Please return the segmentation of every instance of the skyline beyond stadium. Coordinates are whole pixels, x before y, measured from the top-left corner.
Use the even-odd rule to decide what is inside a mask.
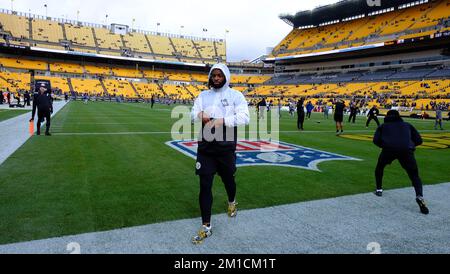
[[[275,46],[291,31],[291,27],[279,19],[279,14],[294,13],[337,2],[336,0],[319,0],[312,2],[304,2],[294,3],[288,0],[282,0],[275,2],[268,0],[257,1],[243,0],[239,1],[235,0],[229,1],[227,5],[217,6],[212,2],[202,0],[184,1],[180,0],[156,1],[131,0],[125,5],[119,1],[92,1],[82,0],[72,1],[42,0],[38,1],[22,0],[0,0],[0,8],[22,12],[70,20],[100,24],[111,23],[125,24],[133,28],[150,31],[154,31],[191,36],[215,38],[220,39],[226,38],[227,44],[227,61],[235,62],[254,59],[266,53],[266,48]]]

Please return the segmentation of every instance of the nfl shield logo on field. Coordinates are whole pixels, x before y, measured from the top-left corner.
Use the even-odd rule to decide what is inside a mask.
[[[286,143],[282,142],[260,141],[239,141],[237,145],[237,149],[236,153],[237,157],[237,167],[250,166],[280,166],[307,169],[309,170],[320,171],[317,166],[320,163],[325,161],[348,160],[360,161],[360,159],[345,156],[323,151]],[[173,148],[194,159],[197,159],[197,153],[198,141],[175,141],[167,142],[166,144]],[[196,168],[199,169],[198,163]]]

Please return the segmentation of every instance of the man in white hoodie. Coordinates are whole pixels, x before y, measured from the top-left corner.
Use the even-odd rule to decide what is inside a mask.
[[[218,173],[224,183],[228,197],[228,217],[235,217],[237,213],[235,173],[236,173],[236,167],[237,127],[241,125],[249,125],[250,119],[248,104],[245,98],[241,92],[234,90],[229,87],[231,76],[230,72],[227,66],[223,64],[217,64],[212,67],[209,76],[209,90],[203,91],[195,101],[192,111],[192,118],[194,122],[202,121],[202,131],[199,138],[196,168],[196,173],[200,178],[200,192],[199,199],[202,218],[202,226],[197,235],[193,237],[192,241],[195,245],[202,243],[204,239],[212,235],[211,222],[211,211],[213,199],[212,190],[212,186],[215,174]]]

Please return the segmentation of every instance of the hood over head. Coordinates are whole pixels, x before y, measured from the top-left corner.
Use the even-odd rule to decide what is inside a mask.
[[[400,115],[400,113],[396,110],[389,110],[387,114],[384,121],[385,121],[385,123],[402,122],[403,122],[403,120]]]
[[[217,69],[221,70],[225,77],[225,84],[222,88],[218,89],[214,89],[214,88],[211,89],[217,92],[225,90],[228,88],[231,82],[231,74],[229,68],[224,64],[215,64],[211,69],[209,73],[208,80],[209,81],[210,81],[212,73],[215,69]]]

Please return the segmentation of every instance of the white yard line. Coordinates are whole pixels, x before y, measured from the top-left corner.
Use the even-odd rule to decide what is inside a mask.
[[[252,210],[239,211],[237,217],[231,220],[226,214],[215,215],[212,219],[213,235],[201,245],[195,247],[190,240],[201,224],[200,218],[182,220],[102,232],[97,232],[0,246],[0,253],[68,254],[74,246],[80,247],[80,252],[86,254],[208,254],[212,253],[225,254],[279,254],[324,253],[330,254],[343,253],[368,254],[374,251],[369,247],[378,246],[380,252],[394,254],[450,253],[450,239],[448,235],[450,228],[450,183],[425,186],[425,195],[430,211],[429,215],[420,214],[412,188],[385,191],[383,197],[377,197],[371,193]],[[215,201],[224,203],[224,213],[226,201]]]
[[[18,149],[31,137],[29,131],[29,121],[31,117],[31,113],[27,113],[22,115],[0,122],[0,138],[2,145],[0,148],[0,165]],[[68,102],[60,101],[54,103],[54,112],[52,116],[56,115]]]

